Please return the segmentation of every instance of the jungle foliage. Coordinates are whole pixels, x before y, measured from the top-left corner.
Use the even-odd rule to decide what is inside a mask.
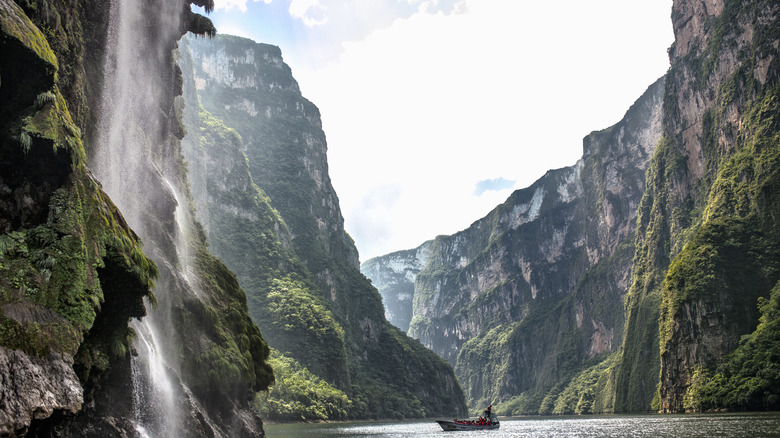
[[[263,418],[272,421],[334,421],[354,418],[353,403],[344,392],[334,387],[302,366],[296,360],[282,355],[276,350],[272,350],[269,362],[273,368],[276,379],[275,384],[266,392],[257,394],[255,401],[256,408]]]
[[[755,331],[742,337],[739,347],[727,356],[724,362],[713,372],[701,369],[694,376],[688,395],[689,404],[686,408],[697,411],[705,411],[726,409],[738,411],[751,410],[778,410],[780,406],[780,282],[772,290],[769,298],[760,297],[757,304],[761,314],[758,326]]]

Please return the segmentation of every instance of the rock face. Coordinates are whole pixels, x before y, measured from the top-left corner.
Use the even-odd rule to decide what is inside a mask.
[[[23,430],[30,425],[33,419],[42,419],[51,416],[55,411],[78,412],[81,408],[83,401],[83,390],[73,369],[72,357],[60,354],[52,354],[46,357],[31,357],[22,351],[0,347],[0,374],[3,378],[0,390],[0,399],[4,401],[3,409],[0,413],[0,434],[4,435],[11,434],[18,430]]]
[[[199,113],[187,115],[187,132],[198,133],[185,139],[185,154],[189,163],[197,209],[212,249],[235,273],[249,297],[250,310],[271,347],[344,393],[353,405],[346,418],[436,416],[465,411],[465,402],[450,365],[386,322],[379,293],[359,271],[357,250],[344,229],[338,199],[328,176],[327,147],[317,107],[302,96],[297,84],[277,47],[223,35],[211,40],[189,39],[189,54],[182,53],[182,70],[192,74],[192,84],[184,83],[188,108],[200,108]]]
[[[388,255],[371,259],[361,264],[361,272],[369,278],[380,293],[385,307],[385,315],[389,322],[403,331],[408,332],[413,315],[414,281],[418,274],[428,263],[432,241],[430,241],[413,250],[399,251]]]
[[[630,311],[641,313],[643,300],[660,300],[660,409],[668,413],[702,409],[693,376],[710,374],[739,343],[742,336],[751,333],[759,322],[758,298],[767,298],[779,279],[778,188],[780,181],[779,149],[780,37],[780,6],[776,2],[726,1],[674,1],[672,17],[676,40],[670,51],[672,66],[668,76],[665,100],[664,139],[648,177],[648,193],[640,209],[639,270],[645,273],[645,280],[636,282],[631,292],[637,297]],[[731,396],[721,394],[720,401],[708,408],[770,409],[778,403],[722,406]],[[658,374],[641,382],[628,377],[625,400],[629,404],[637,387],[654,385]],[[625,360],[634,368],[646,361],[658,363],[658,358],[628,349]],[[761,399],[761,390],[741,388],[741,399]],[[648,323],[637,317],[628,341],[646,342],[633,329]]]
[[[538,401],[527,405],[528,411],[539,411],[541,398],[556,385],[567,382],[575,371],[617,349],[622,342],[623,300],[630,283],[631,247],[637,208],[644,190],[644,172],[661,134],[663,80],[658,81],[637,101],[618,124],[585,137],[583,158],[571,167],[551,171],[528,188],[516,191],[508,200],[466,230],[451,236],[441,236],[415,250],[395,253],[365,262],[362,269],[379,287],[387,302],[406,305],[388,307],[396,315],[412,314],[408,333],[455,365],[458,377],[464,386],[471,405],[477,406],[524,393],[534,393]],[[413,300],[404,299],[413,289]]]
[[[79,413],[84,403],[92,400],[92,386],[110,371],[120,351],[127,352],[130,318],[144,316],[142,298],[150,293],[158,270],[141,251],[140,241],[87,168],[82,132],[76,124],[88,111],[64,97],[70,93],[83,96],[84,88],[68,87],[84,71],[64,63],[58,56],[63,47],[52,46],[22,8],[12,2],[4,0],[0,2],[0,46],[3,54],[0,58],[0,99],[3,103],[0,113],[0,245],[0,408],[0,434],[24,434],[35,423],[50,416]],[[65,45],[68,40],[61,27],[52,26],[50,33]],[[78,18],[70,17],[61,21],[61,26],[73,24]],[[75,45],[72,51],[77,54],[83,45]],[[121,278],[121,283],[113,283],[112,278]],[[103,325],[108,317],[113,324]]]
[[[145,432],[163,436],[263,436],[262,422],[247,404],[257,390],[265,389],[274,378],[265,360],[270,351],[249,317],[245,297],[233,274],[206,250],[204,238],[193,221],[184,168],[179,149],[182,132],[174,102],[181,89],[181,78],[172,59],[177,39],[189,29],[208,34],[214,31],[209,20],[191,13],[188,1],[164,2],[34,2],[0,0],[0,102],[0,334],[0,434],[40,436],[139,436],[147,425],[156,424]],[[136,365],[149,335],[136,320],[147,314],[143,297],[155,298],[158,305],[146,317],[162,322],[165,335],[152,350],[167,352],[159,371],[170,378],[174,410],[162,410],[159,399],[143,399],[138,390],[156,386]],[[118,68],[122,61],[114,45],[131,35],[114,35],[115,9],[127,6],[142,17],[130,27],[139,32],[133,46],[140,53],[137,64],[149,68],[142,73]],[[121,90],[146,102],[152,108],[142,120],[126,105],[120,129],[112,130],[107,142],[103,116],[117,109],[101,105],[101,97]],[[102,169],[95,157],[112,148],[122,151],[119,171],[102,173],[102,185],[95,177]],[[139,83],[116,81],[118,71],[136,79],[147,78],[145,85],[158,91],[153,99],[139,91]],[[150,188],[145,191],[117,190],[116,179]],[[141,250],[141,241],[130,225],[147,241],[148,258]],[[189,264],[198,286],[181,271]],[[199,1],[210,10],[214,2]],[[189,241],[186,255],[180,242]]]

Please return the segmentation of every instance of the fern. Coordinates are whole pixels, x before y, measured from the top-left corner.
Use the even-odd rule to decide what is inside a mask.
[[[66,143],[71,150],[77,150],[79,146],[77,140],[73,137],[67,137],[66,139]]]
[[[51,278],[53,272],[49,269],[44,268],[39,270],[39,274],[43,284],[45,284],[49,282]]]
[[[134,341],[138,339],[138,335],[136,330],[132,327],[128,325],[127,338],[128,344],[132,344]]]
[[[151,308],[152,309],[156,309],[158,305],[157,297],[154,293],[150,291],[148,295],[146,295],[146,297],[148,301],[148,303]]]
[[[72,136],[77,137],[81,137],[81,131],[79,127],[78,127],[74,124],[66,120],[65,125],[68,131]]]
[[[214,7],[214,0],[190,0],[190,4],[194,4],[197,6],[204,7],[206,13],[210,13],[213,11]]]
[[[28,153],[32,145],[32,139],[30,135],[26,132],[22,132],[19,137],[19,140],[22,147],[26,155],[27,152]]]
[[[38,109],[43,108],[46,104],[54,102],[56,98],[55,94],[51,91],[47,91],[42,93],[41,93],[36,97],[35,104]]]
[[[6,234],[0,236],[0,257],[2,257],[15,247],[15,239],[10,235]]]
[[[112,354],[116,357],[124,357],[127,353],[127,347],[126,342],[128,341],[121,336],[115,336],[111,338],[110,346],[110,350]]]

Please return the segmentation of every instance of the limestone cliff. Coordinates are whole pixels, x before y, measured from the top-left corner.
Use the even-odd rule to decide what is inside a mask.
[[[628,290],[636,210],[644,190],[644,172],[660,137],[664,80],[659,80],[632,106],[620,122],[606,130],[594,132],[584,139],[583,158],[571,167],[551,171],[527,188],[514,192],[506,202],[462,232],[449,236],[441,236],[414,251],[396,253],[364,262],[364,271],[384,293],[386,302],[394,299],[408,307],[389,307],[396,314],[412,313],[409,333],[453,364],[472,406],[508,399],[518,394],[534,395],[514,413],[542,412],[542,398],[557,385],[566,384],[576,372],[617,350],[622,341],[623,299]],[[413,288],[412,301],[390,296],[395,290],[405,294]],[[382,272],[392,272],[394,276],[373,276]]]
[[[664,138],[648,175],[648,192],[640,207],[639,236],[635,279],[629,309],[631,316],[623,366],[628,369],[618,387],[619,402],[629,410],[642,400],[636,393],[654,388],[658,378],[657,367],[647,367],[647,363],[661,364],[657,408],[667,412],[703,409],[697,387],[739,346],[741,337],[752,332],[759,322],[758,298],[767,298],[780,277],[780,242],[778,232],[778,189],[780,182],[780,134],[778,97],[780,93],[780,6],[777,2],[724,0],[710,1],[678,0],[671,11],[676,40],[670,51],[672,66],[668,75],[665,99]],[[734,389],[745,402],[726,404],[727,396],[710,401],[708,408],[771,409],[779,405],[763,398],[762,384],[756,383],[749,388]],[[655,351],[643,352],[629,345],[650,345],[652,335],[643,327],[653,324],[660,303],[660,359]],[[752,379],[771,378],[770,366]],[[722,376],[719,385],[727,387],[728,375]]]
[[[2,28],[0,60],[0,149],[0,365],[0,435],[63,436],[138,436],[147,433],[169,436],[262,436],[262,421],[248,408],[247,399],[274,379],[265,360],[270,351],[249,317],[245,297],[232,274],[208,252],[196,223],[185,219],[194,215],[187,197],[187,180],[179,149],[182,132],[174,101],[182,83],[172,58],[177,39],[188,30],[213,35],[210,20],[192,13],[188,1],[109,2],[101,0],[66,2],[2,0],[0,6]],[[150,342],[137,320],[146,314],[145,322],[154,316],[165,331],[165,339],[148,350],[166,354],[168,361],[160,363],[159,373],[169,379],[170,406],[139,395],[156,384],[136,364]],[[105,96],[124,91],[120,129],[113,129],[107,142],[105,116],[118,109],[105,105]],[[121,38],[141,54],[134,70],[121,71],[122,59],[115,46]],[[116,35],[117,9],[126,7],[136,19],[135,35]],[[95,157],[110,149],[123,158],[116,173]],[[134,98],[142,99],[152,110],[140,120]],[[116,181],[146,187],[145,191],[124,190]],[[152,99],[140,89],[158,90]],[[184,239],[189,242],[187,254],[182,252]],[[211,9],[212,1],[197,1]],[[145,240],[144,256],[139,235]]]
[[[192,134],[185,142],[195,198],[212,249],[235,271],[249,296],[251,312],[272,347],[346,394],[352,406],[346,413],[330,412],[327,418],[406,417],[445,415],[466,410],[464,400],[450,365],[390,325],[384,317],[380,296],[358,269],[358,252],[344,229],[338,199],[328,176],[327,147],[318,109],[302,96],[289,67],[283,62],[280,48],[236,37],[221,36],[211,40],[189,39],[190,55],[182,53],[182,69],[192,71],[192,92],[186,104],[191,108],[202,106],[198,115],[190,114],[187,129]],[[286,358],[277,362],[286,369]],[[278,412],[285,419],[290,413]]]
[[[428,263],[432,241],[429,241],[415,249],[395,252],[381,257],[374,258],[362,263],[360,268],[362,273],[372,280],[372,284],[380,291],[385,308],[385,315],[389,322],[403,331],[408,333],[413,314],[414,281],[418,274]]]

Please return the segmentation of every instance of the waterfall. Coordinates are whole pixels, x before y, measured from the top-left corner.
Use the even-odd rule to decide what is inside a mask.
[[[192,260],[190,246],[188,240],[188,236],[192,231],[192,220],[183,207],[184,201],[178,189],[168,179],[164,179],[174,197],[177,207],[175,211],[176,231],[174,241],[179,263],[178,270],[183,276],[183,280],[191,291],[201,300],[202,296],[195,279],[194,269],[192,265]]]
[[[147,304],[148,315],[140,321],[134,320],[131,324],[137,335],[131,366],[133,382],[133,421],[139,436],[174,437],[183,434],[181,424],[185,421],[183,405],[195,402],[179,377],[175,340],[171,309],[186,295],[199,296],[189,269],[190,259],[187,236],[192,228],[192,220],[181,197],[183,182],[177,138],[173,134],[172,115],[165,112],[169,108],[173,75],[171,69],[172,45],[178,38],[182,2],[166,0],[114,0],[111,5],[108,41],[104,66],[104,78],[94,148],[90,157],[90,166],[102,184],[105,191],[123,212],[128,223],[144,242],[144,251],[158,266],[160,274],[155,292],[158,304],[156,308]]]
[[[174,436],[178,420],[176,414],[175,389],[167,368],[157,348],[158,343],[153,326],[145,320],[141,322],[136,320],[131,324],[139,337],[135,347],[139,354],[132,360],[131,367],[133,383],[133,421],[137,430],[140,434],[150,436],[151,431],[155,431],[154,436]]]

